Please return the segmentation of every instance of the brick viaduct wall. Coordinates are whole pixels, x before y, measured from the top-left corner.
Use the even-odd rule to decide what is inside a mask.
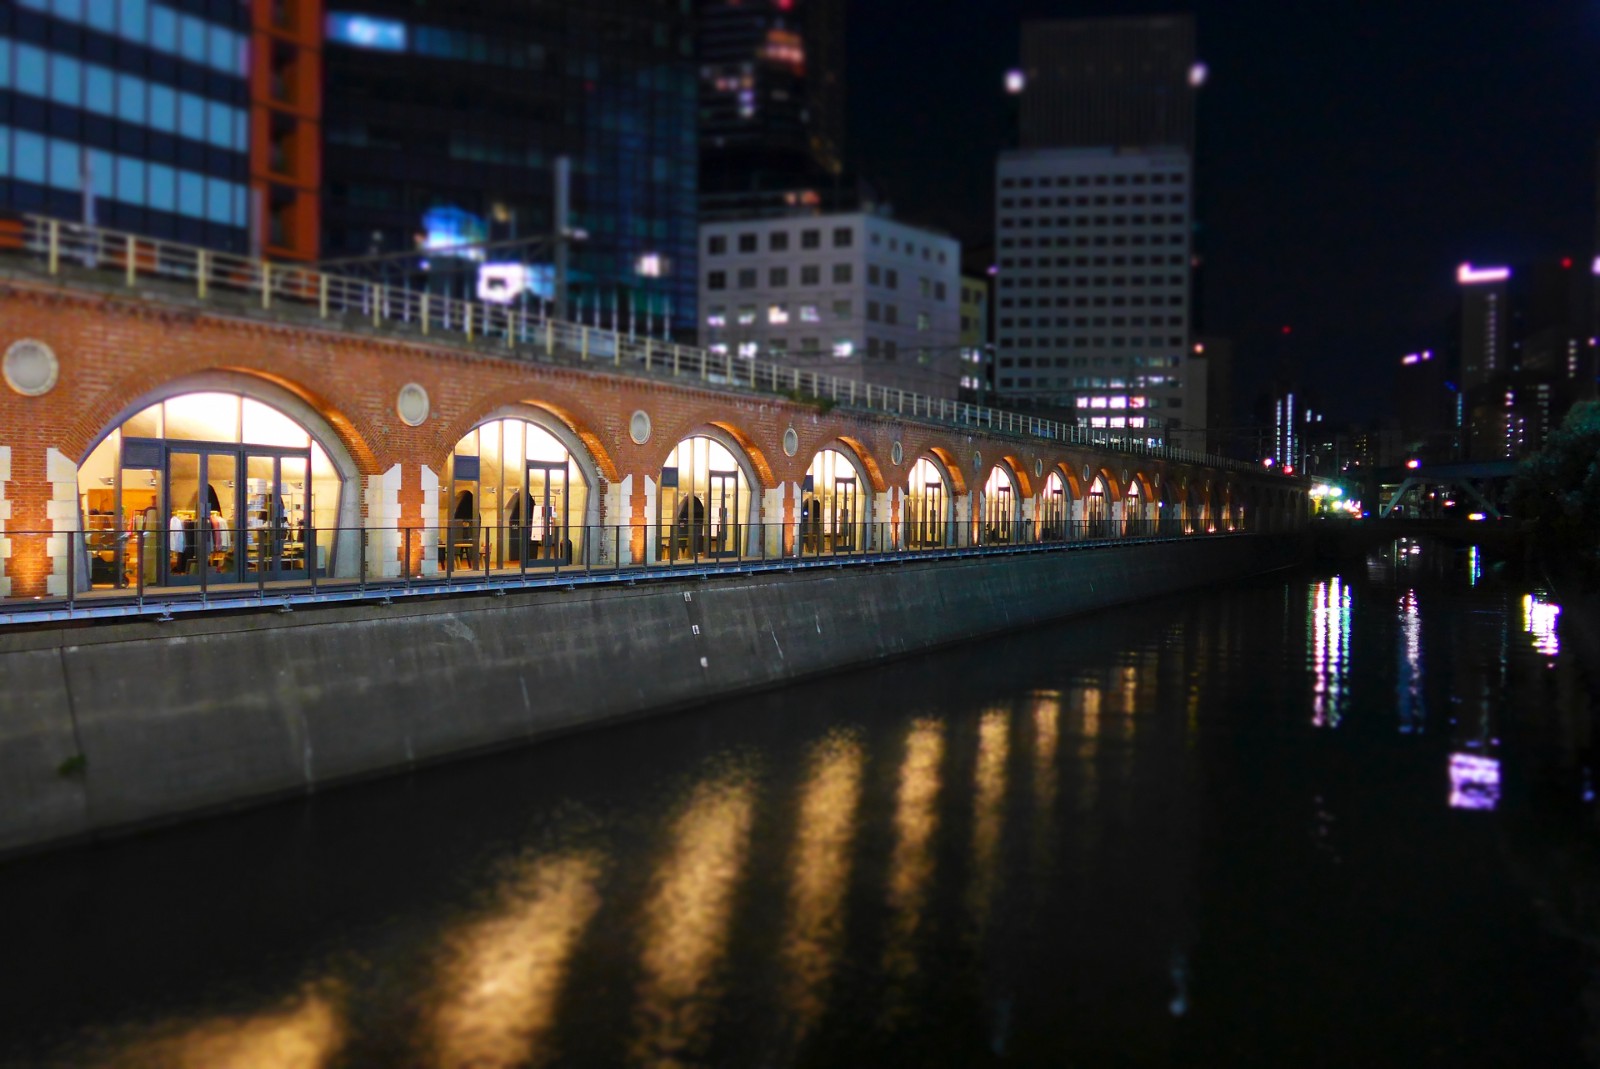
[[[1061,474],[1079,516],[1092,478],[1103,477],[1117,511],[1135,479],[1143,502],[1156,501],[1163,489],[1200,502],[1208,518],[1243,513],[1261,530],[1292,526],[1304,507],[1303,489],[1285,479],[1138,457],[843,408],[823,412],[815,405],[747,391],[524,362],[497,354],[492,344],[470,347],[320,329],[153,298],[131,297],[30,281],[0,281],[0,352],[22,338],[47,343],[60,362],[55,387],[35,397],[0,386],[0,596],[36,596],[65,591],[64,539],[18,538],[18,534],[78,530],[76,471],[103,437],[137,407],[189,389],[231,382],[293,399],[319,416],[360,476],[345,493],[359,495],[349,513],[371,528],[435,526],[438,513],[430,511],[447,459],[462,436],[491,415],[522,406],[565,428],[586,446],[601,485],[594,487],[601,524],[634,526],[633,553],[642,553],[651,497],[667,456],[682,438],[708,431],[739,443],[750,464],[761,523],[794,522],[802,483],[816,453],[830,447],[855,455],[872,485],[875,522],[897,522],[908,473],[918,458],[932,454],[948,469],[958,522],[972,515],[972,499],[997,463],[1010,466],[1028,518],[1052,470]],[[431,409],[420,426],[409,426],[396,413],[399,391],[412,382],[426,389]],[[629,432],[636,411],[649,416],[650,437],[638,445]],[[784,450],[785,432],[793,427],[799,443],[792,456]]]

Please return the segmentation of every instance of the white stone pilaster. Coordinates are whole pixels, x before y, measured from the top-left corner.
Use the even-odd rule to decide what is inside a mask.
[[[7,494],[7,488],[11,478],[11,446],[0,446],[0,597],[9,596],[11,589],[11,579],[6,573],[7,565],[12,553],[11,540],[7,534],[12,511],[12,507]]]
[[[367,569],[370,576],[377,578],[394,578],[400,575],[402,543],[399,527],[401,518],[400,495],[402,480],[402,467],[396,464],[383,474],[367,476],[366,485]]]
[[[423,541],[424,545],[420,565],[420,574],[425,577],[436,577],[444,572],[437,553],[433,548],[436,543],[447,545],[449,540],[446,533],[437,530],[440,520],[441,477],[428,466],[422,465],[421,470]]]
[[[46,468],[51,497],[47,503],[47,521],[50,531],[47,541],[47,552],[51,561],[51,572],[47,581],[47,593],[62,597],[67,593],[69,578],[69,556],[79,544],[74,535],[80,528],[77,486],[77,465],[53,446],[46,450]],[[87,587],[86,576],[77,576],[78,585]]]

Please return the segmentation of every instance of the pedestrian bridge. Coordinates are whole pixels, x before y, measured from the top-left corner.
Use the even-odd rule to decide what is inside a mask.
[[[897,561],[908,558],[1081,549],[1131,539],[1175,539],[1299,528],[1306,511],[1306,483],[1234,461],[1028,416],[547,318],[516,308],[454,299],[36,217],[0,220],[0,556],[0,621],[156,612],[559,582],[634,581],[649,575]]]

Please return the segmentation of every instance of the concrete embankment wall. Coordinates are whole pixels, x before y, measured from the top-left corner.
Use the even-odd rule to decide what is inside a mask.
[[[350,605],[0,634],[0,855],[297,792],[426,762],[891,658],[1107,606],[1265,572],[1301,560],[1306,543],[1294,537],[1238,536],[1112,548],[557,590]]]

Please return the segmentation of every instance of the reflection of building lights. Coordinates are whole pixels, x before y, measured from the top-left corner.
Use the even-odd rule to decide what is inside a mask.
[[[1319,727],[1338,727],[1342,717],[1350,642],[1350,626],[1351,592],[1338,576],[1325,583],[1317,583],[1313,593],[1311,628],[1312,632],[1313,724]]]
[[[1425,710],[1423,684],[1421,635],[1421,617],[1418,599],[1415,591],[1408,591],[1400,600],[1401,633],[1403,642],[1403,662],[1400,678],[1397,682],[1401,733],[1420,732],[1424,727]]]
[[[1534,646],[1541,653],[1552,657],[1560,653],[1558,623],[1561,607],[1548,601],[1540,594],[1527,594],[1523,600],[1524,630],[1532,637]]]
[[[658,278],[664,274],[664,261],[659,253],[644,253],[638,259],[636,265],[636,272],[643,277]]]
[[[1456,753],[1451,755],[1449,768],[1451,783],[1449,803],[1452,808],[1471,810],[1494,810],[1500,798],[1500,764],[1498,760],[1471,754]]]

